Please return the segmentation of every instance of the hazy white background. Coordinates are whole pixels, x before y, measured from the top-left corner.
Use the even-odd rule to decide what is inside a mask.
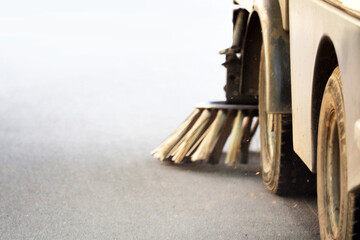
[[[98,118],[114,109],[114,121],[122,121],[122,125],[114,125],[114,127],[131,128],[139,141],[140,136],[154,136],[154,144],[168,134],[170,129],[174,129],[192,110],[197,102],[212,100],[224,100],[225,68],[219,65],[224,61],[224,56],[218,55],[218,51],[231,45],[232,33],[232,1],[208,0],[192,0],[176,1],[154,0],[125,1],[105,0],[100,1],[70,0],[57,1],[39,0],[29,1],[21,0],[3,1],[0,11],[0,100],[3,104],[9,101],[15,102],[18,96],[24,97],[28,101],[21,100],[17,104],[21,105],[28,104],[33,108],[42,108],[44,102],[54,101],[53,109],[49,109],[49,114],[55,114],[62,105],[57,103],[60,99],[75,107],[69,110],[69,118],[73,117],[72,111],[86,111],[87,124],[99,124]],[[154,128],[154,118],[164,126]],[[67,109],[63,109],[61,118],[66,118]],[[76,95],[82,96],[81,101],[72,98]],[[32,95],[31,88],[38,89]],[[104,112],[102,105],[109,108]],[[7,107],[17,107],[13,106],[1,105]]]

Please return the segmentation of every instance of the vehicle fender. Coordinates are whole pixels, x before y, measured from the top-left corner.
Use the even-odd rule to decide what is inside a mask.
[[[244,48],[244,64],[242,82],[243,80],[243,86],[251,85],[250,82],[259,81],[254,79],[255,74],[254,72],[259,70],[259,65],[251,59],[255,56],[259,56],[260,49],[256,49],[250,45],[254,44],[254,39],[251,39],[253,29],[251,29],[251,21],[256,17],[252,15],[257,15],[258,19],[260,23],[262,40],[264,49],[265,59],[265,69],[266,105],[266,111],[270,113],[291,113],[291,91],[290,68],[289,41],[289,33],[283,29],[281,12],[278,0],[255,0],[252,13],[249,20]],[[253,62],[253,64],[247,64],[247,62]],[[256,45],[261,47],[261,43]]]

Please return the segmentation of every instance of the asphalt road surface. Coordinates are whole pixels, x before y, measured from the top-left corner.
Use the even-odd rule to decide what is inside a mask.
[[[223,166],[211,166],[200,164],[176,166],[155,160],[149,154],[192,110],[197,101],[223,99],[224,69],[219,65],[224,59],[216,53],[231,41],[231,6],[215,1],[183,1],[173,12],[174,6],[167,1],[153,2],[137,1],[137,5],[124,6],[118,1],[104,0],[100,6],[94,1],[63,1],[61,6],[53,6],[47,1],[10,1],[1,9],[0,44],[0,239],[227,239],[319,239],[315,196],[279,197],[272,194],[263,186],[259,169],[259,153],[252,153],[250,164],[234,169]],[[256,142],[252,149],[258,149]]]

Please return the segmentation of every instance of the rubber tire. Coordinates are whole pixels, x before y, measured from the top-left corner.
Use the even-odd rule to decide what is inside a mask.
[[[267,125],[269,124],[265,110],[266,101],[265,96],[265,64],[264,51],[262,46],[261,51],[259,69],[259,110],[260,132],[261,151],[262,173],[263,182],[269,190],[278,195],[283,195],[305,193],[315,193],[316,189],[316,178],[294,152],[292,141],[292,118],[291,114],[274,114],[273,132],[274,136],[273,146],[270,146],[267,131]],[[272,148],[273,155],[270,154],[270,148]]]
[[[345,117],[340,70],[336,67],[329,79],[325,88],[322,101],[319,119],[317,153],[317,180],[318,202],[318,211],[321,239],[336,239],[340,240],[345,239],[360,239],[359,212],[359,194],[348,193],[347,188],[347,159],[345,129]],[[328,185],[333,187],[326,176],[328,171],[334,172],[334,169],[339,176],[338,184],[340,197],[339,204],[337,231],[333,231],[330,223],[331,219],[328,212],[331,207],[329,203],[331,196],[336,195],[328,192]],[[337,158],[338,164],[330,164],[330,160],[335,157],[329,157],[329,151],[339,158]],[[338,143],[336,148],[330,139],[332,134]],[[333,135],[334,131],[338,134]]]

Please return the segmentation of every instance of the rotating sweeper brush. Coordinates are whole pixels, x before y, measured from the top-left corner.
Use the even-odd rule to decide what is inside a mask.
[[[229,137],[228,151],[225,160],[225,164],[236,167],[237,163],[247,163],[250,142],[258,126],[257,109],[257,105],[247,105],[229,104],[225,102],[208,102],[210,103],[199,104],[190,116],[163,142],[152,152],[152,155],[162,161],[167,160],[177,163],[203,161],[214,164],[218,163],[221,157],[225,145]]]
[[[233,42],[231,47],[221,51],[220,54],[225,55],[226,60],[223,65],[227,70],[226,85],[224,89],[226,93],[226,102],[212,102],[198,105],[192,114],[180,125],[176,131],[172,134],[152,152],[153,156],[162,160],[167,160],[177,163],[204,161],[215,164],[220,161],[224,146],[229,146],[225,160],[226,165],[236,166],[238,162],[247,164],[250,142],[258,126],[258,93],[257,91],[258,81],[242,82],[242,71],[243,67],[242,52],[243,40],[245,35],[248,16],[248,12],[243,9],[238,9],[233,11],[233,22],[234,26],[233,35]],[[226,143],[229,137],[229,144]]]

